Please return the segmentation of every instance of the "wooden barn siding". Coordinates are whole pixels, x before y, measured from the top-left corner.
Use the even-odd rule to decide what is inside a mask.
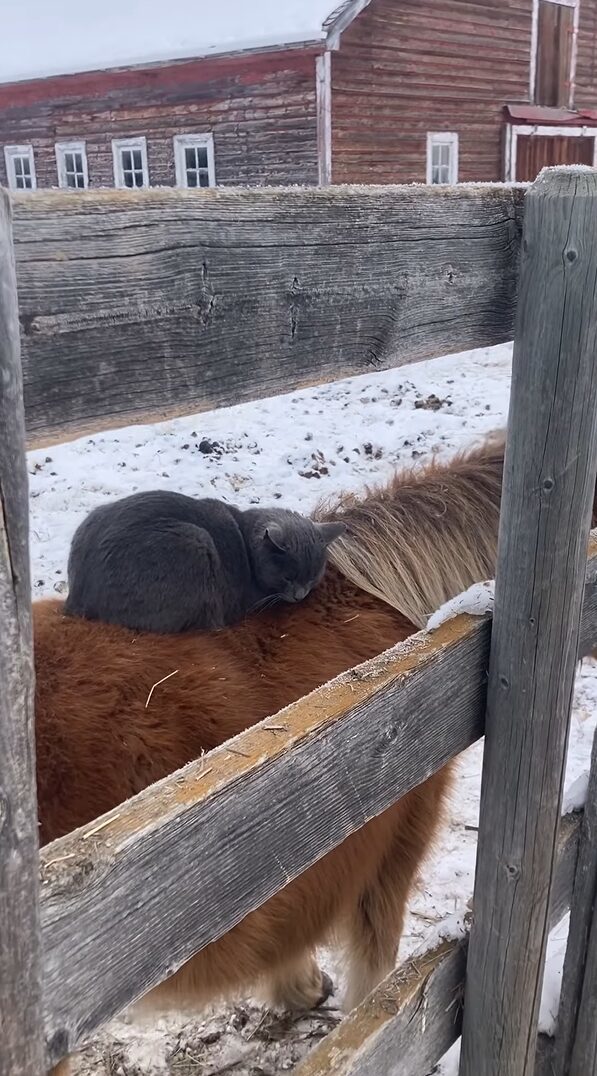
[[[459,180],[493,181],[503,178],[503,106],[510,101],[528,101],[532,3],[527,0],[432,0],[374,0],[342,36],[340,50],[332,56],[332,124],[333,156],[332,177],[334,182],[393,182],[426,181],[426,132],[431,131],[457,131],[460,147]]]
[[[580,0],[579,30],[578,34],[575,88],[575,107],[597,109],[597,0]]]
[[[223,60],[206,60],[135,71],[117,71],[47,80],[43,98],[36,83],[0,87],[0,143],[30,143],[34,145],[38,186],[57,186],[55,142],[86,140],[90,187],[114,186],[111,139],[143,135],[147,138],[150,185],[175,185],[173,138],[174,134],[214,132],[216,175],[218,184],[313,184],[317,182],[317,131],[314,53],[296,50],[282,53]],[[0,183],[6,182],[4,159],[0,154]]]

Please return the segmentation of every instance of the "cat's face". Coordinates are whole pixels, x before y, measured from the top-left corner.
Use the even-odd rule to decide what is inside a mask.
[[[265,592],[276,595],[286,602],[301,602],[320,581],[324,573],[329,545],[347,529],[343,523],[316,523],[295,513],[281,511],[267,522],[261,533],[261,539],[255,560],[255,570],[258,582]]]

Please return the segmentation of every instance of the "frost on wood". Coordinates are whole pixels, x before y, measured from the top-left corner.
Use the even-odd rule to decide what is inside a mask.
[[[484,616],[493,612],[495,583],[492,579],[484,582],[474,584],[464,592],[449,600],[430,616],[427,625],[427,630],[432,631],[448,620],[463,614],[478,616]]]

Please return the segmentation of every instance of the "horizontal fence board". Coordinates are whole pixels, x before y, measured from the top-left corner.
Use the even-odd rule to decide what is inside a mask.
[[[482,735],[490,622],[465,616],[447,622],[431,635],[421,634],[332,682],[135,797],[93,823],[47,846],[42,853],[42,926],[47,1038],[55,1061],[121,1009],[176,970],[185,960],[229,929],[348,836],[438,770]],[[589,599],[597,584],[597,540],[592,537],[587,568],[587,614],[583,616],[585,653],[597,637],[597,622]],[[303,805],[317,802],[317,826]]]
[[[296,1070],[296,1076],[427,1076],[460,1035],[468,939],[469,917],[467,913],[460,937],[444,941],[407,961],[391,974],[343,1021],[313,1050]],[[574,813],[562,818],[558,844],[557,864],[554,874],[549,926],[555,926],[568,909],[572,893],[582,814]],[[543,1063],[538,1061],[538,1075]],[[542,1044],[542,1054],[548,1044]]]
[[[511,339],[516,292],[524,187],[460,185],[452,189],[409,186],[258,189],[38,192],[14,196],[14,235],[19,292],[27,429],[30,443],[40,443],[86,431],[232,404],[346,376],[373,371],[473,347],[492,345]]]

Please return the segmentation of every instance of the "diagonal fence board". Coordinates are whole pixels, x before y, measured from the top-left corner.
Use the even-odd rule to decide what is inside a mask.
[[[457,937],[439,943],[407,961],[391,974],[311,1052],[297,1069],[296,1076],[398,1076],[427,1076],[460,1035],[469,925],[467,916]],[[551,929],[558,923],[569,907],[572,893],[582,814],[576,811],[561,819],[556,870],[553,882],[550,924]]]
[[[41,442],[91,430],[233,404],[347,376],[379,370],[446,353],[504,342],[512,338],[525,188],[489,184],[441,188],[409,186],[261,189],[35,192],[14,196],[14,238],[18,277],[27,429],[30,442]]]
[[[198,950],[221,935],[349,835],[439,769],[482,735],[490,622],[462,616],[447,623],[430,636],[422,633],[295,703],[276,716],[277,732],[267,732],[268,719],[235,739],[243,755],[231,754],[225,745],[195,763],[151,787],[104,817],[98,830],[97,822],[46,847],[42,854],[42,923],[47,1036],[54,1061],[122,1008],[167,976]],[[591,539],[587,571],[583,653],[597,634],[592,602],[597,583],[597,542]],[[301,807],[310,802],[318,802],[317,826]]]

